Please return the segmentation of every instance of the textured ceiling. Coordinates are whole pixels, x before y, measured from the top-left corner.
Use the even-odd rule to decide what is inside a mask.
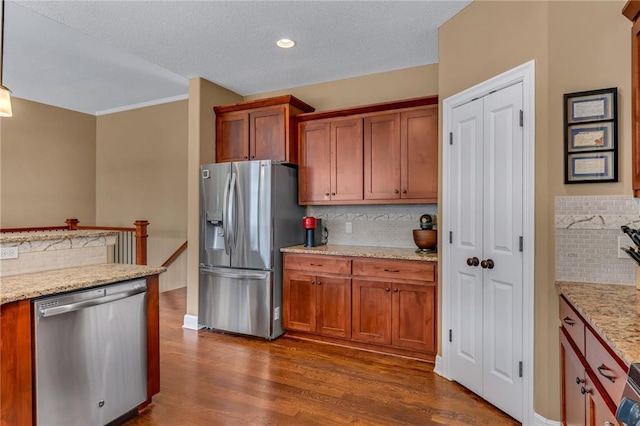
[[[467,5],[470,1],[287,1],[8,1],[6,7],[4,83],[18,97],[87,113],[98,114],[130,106],[187,96],[188,78],[199,76],[243,95],[258,93],[433,63],[437,63],[437,28]],[[296,48],[287,50],[276,48],[275,41],[283,36],[297,41]]]

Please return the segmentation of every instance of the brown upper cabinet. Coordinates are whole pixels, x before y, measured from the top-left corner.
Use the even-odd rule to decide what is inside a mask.
[[[347,201],[359,201],[363,199],[363,159],[362,118],[344,118],[339,119],[303,122],[300,126],[299,134],[300,146],[300,162],[301,166],[299,172],[299,200],[300,204],[332,203],[341,203]]]
[[[437,203],[438,175],[438,127],[437,95],[403,101],[365,106],[356,108],[299,115],[295,118],[299,123],[299,160],[300,169],[299,204],[380,204],[403,203]]]
[[[625,5],[622,12],[626,17],[632,21],[631,39],[632,49],[631,53],[632,57],[632,68],[631,72],[632,82],[632,186],[634,197],[640,197],[640,0],[629,0]]]
[[[304,112],[313,112],[314,108],[300,100],[289,95],[253,101],[214,107],[216,115],[216,162],[224,162],[254,160],[271,160],[297,164],[298,157],[297,146],[296,128],[291,117]]]

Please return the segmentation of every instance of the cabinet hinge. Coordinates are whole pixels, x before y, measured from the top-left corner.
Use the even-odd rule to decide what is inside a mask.
[[[524,118],[523,115],[523,110],[520,110],[519,115],[519,123],[520,127],[523,127]]]
[[[519,239],[519,251],[522,252],[523,252],[523,236],[520,236]]]
[[[449,342],[452,342],[452,329],[450,329],[449,332]]]
[[[453,234],[451,230],[449,233],[449,243],[452,244],[453,240]]]
[[[521,360],[519,363],[519,377],[523,377],[523,363]]]
[[[450,145],[453,145],[453,134],[451,131],[449,134],[449,141]]]

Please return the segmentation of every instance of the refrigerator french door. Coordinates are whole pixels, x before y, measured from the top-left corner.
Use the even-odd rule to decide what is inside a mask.
[[[297,202],[297,171],[296,167],[265,161],[249,161],[244,162],[209,164],[201,166],[200,235],[199,323],[212,329],[273,339],[283,334],[281,315],[282,293],[282,256],[279,248],[302,243],[304,238],[302,224],[304,210]]]

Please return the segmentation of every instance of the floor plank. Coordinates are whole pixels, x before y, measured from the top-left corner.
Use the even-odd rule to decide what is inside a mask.
[[[433,365],[429,363],[284,337],[268,342],[260,339],[229,335],[202,330],[197,332],[181,328],[186,305],[186,289],[182,288],[160,294],[161,372],[161,392],[152,399],[154,403],[137,417],[127,422],[127,426],[142,425],[342,425],[346,424],[413,425],[514,425],[520,424],[464,388],[433,373]]]

